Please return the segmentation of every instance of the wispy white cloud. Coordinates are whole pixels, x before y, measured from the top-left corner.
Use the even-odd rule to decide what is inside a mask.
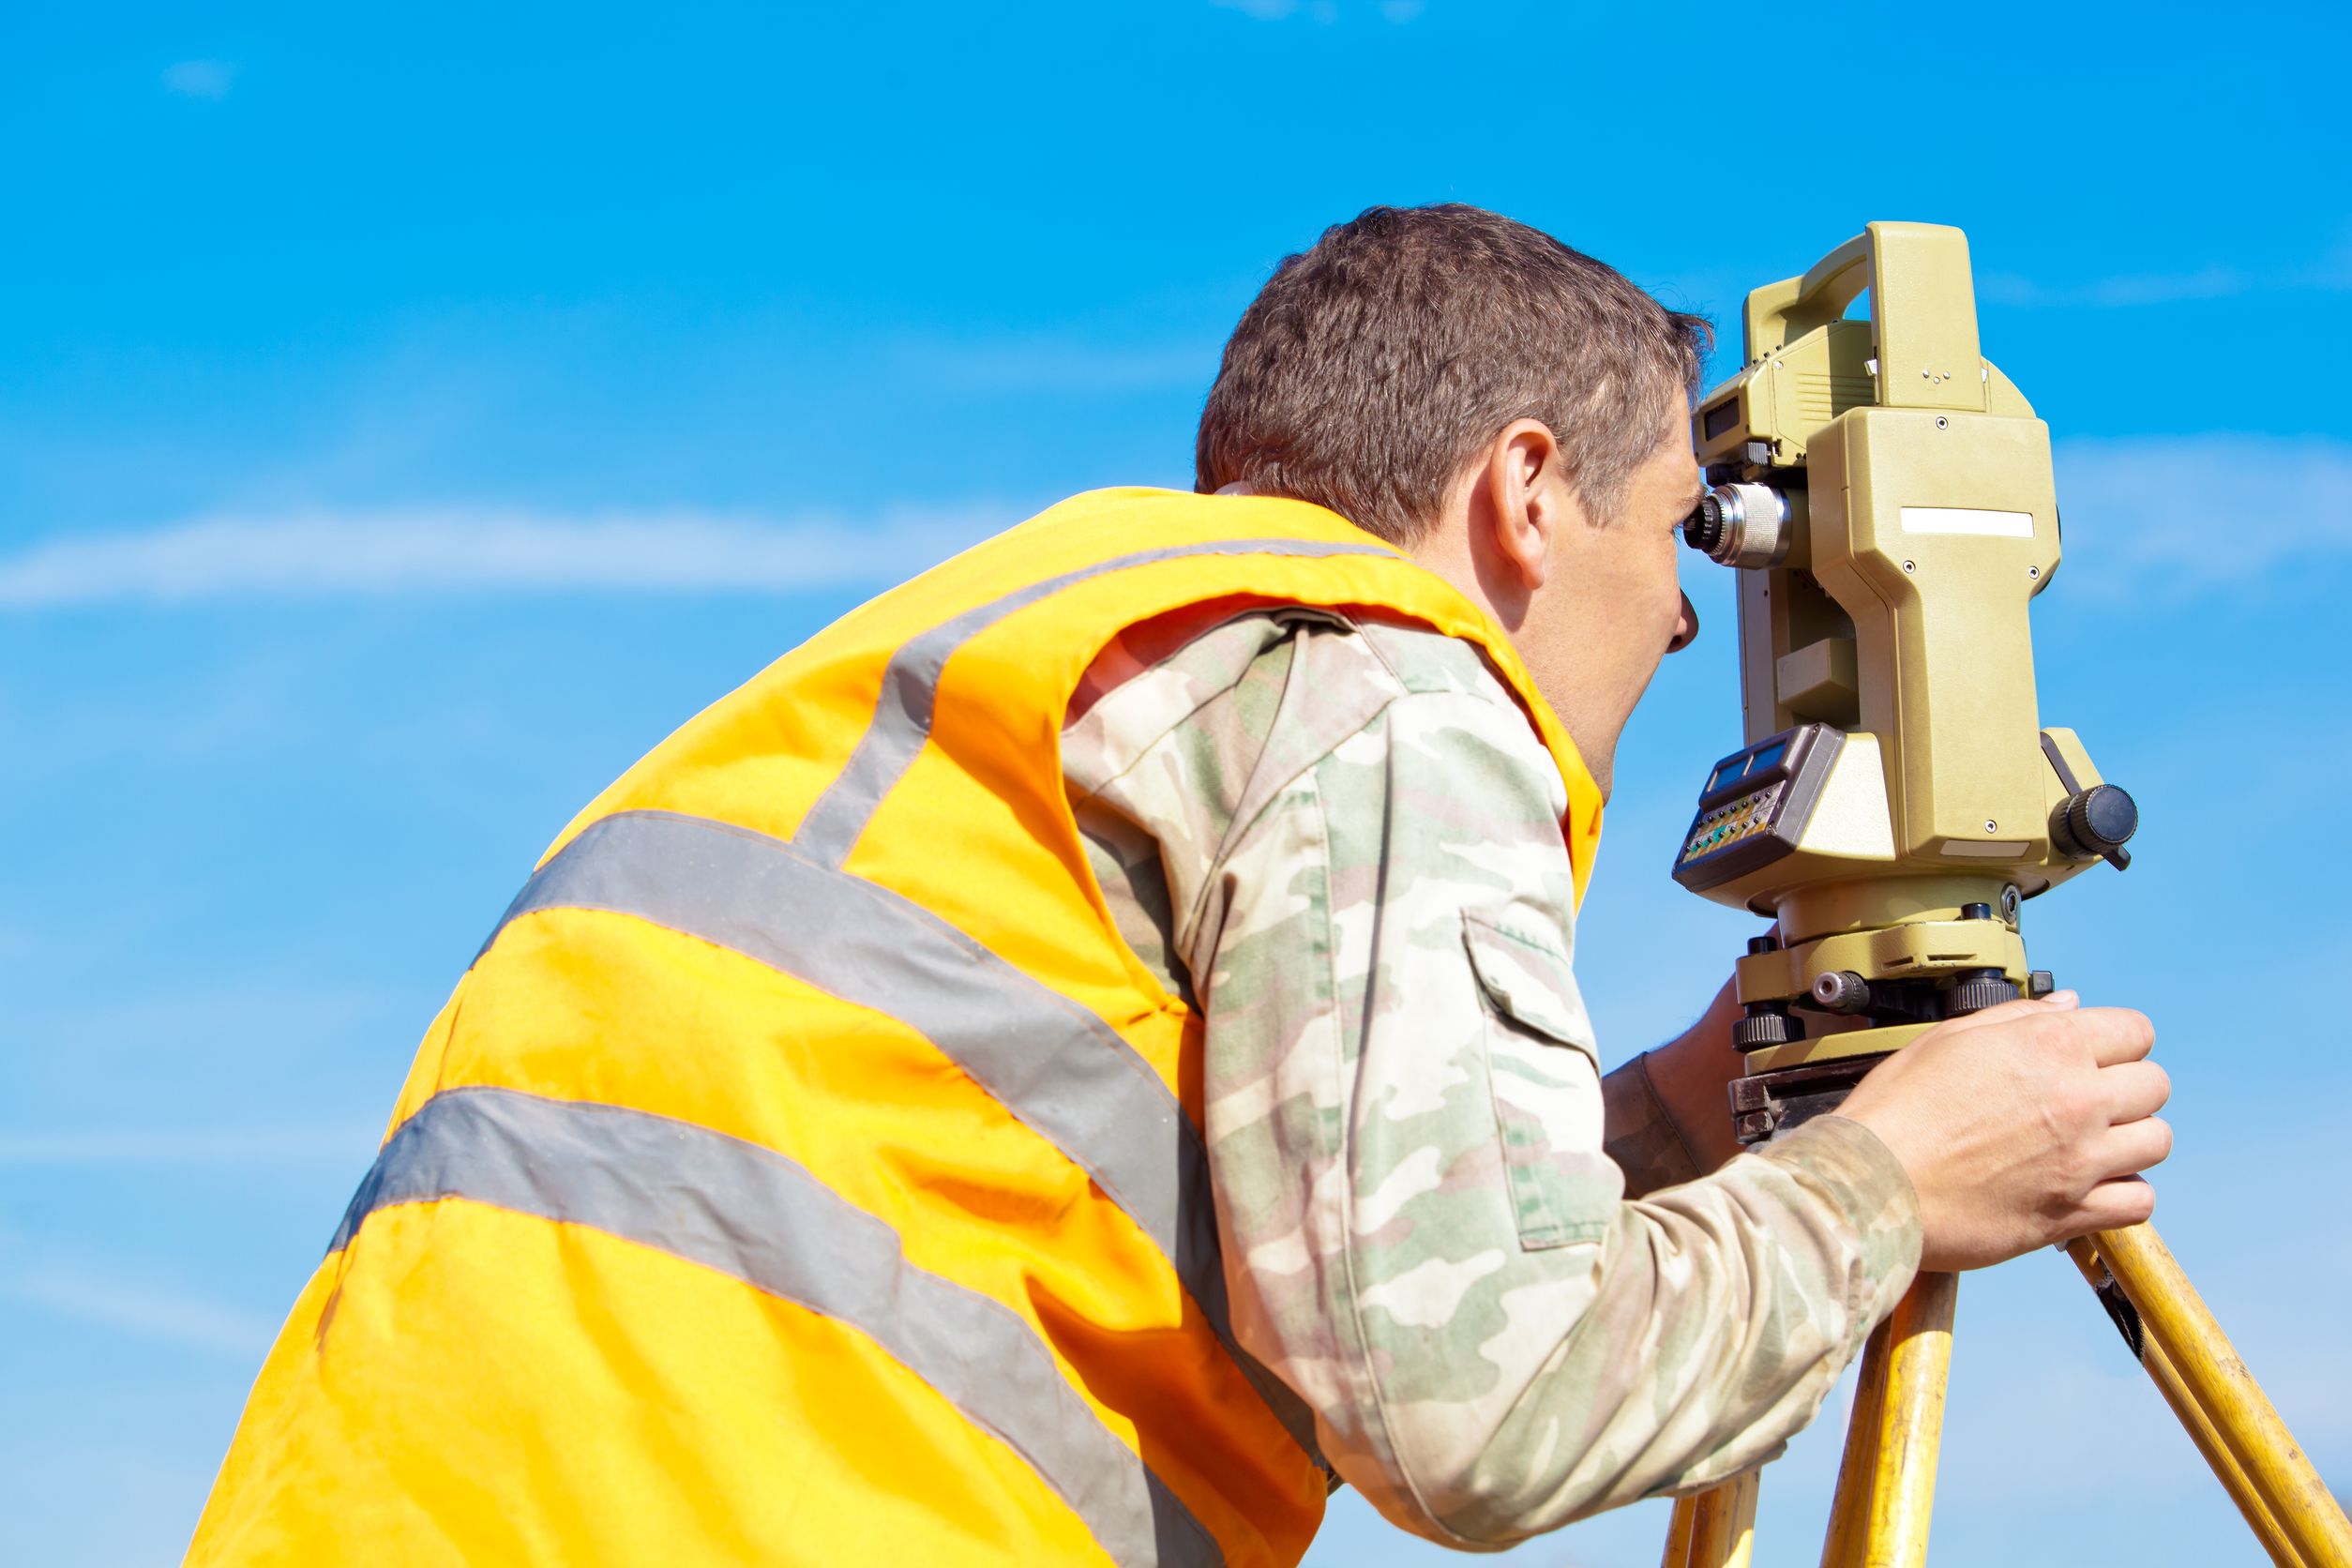
[[[2159,305],[2240,295],[2260,285],[2249,275],[2226,266],[2213,265],[2188,272],[2118,275],[2071,284],[2044,284],[2013,274],[1996,273],[1980,279],[1980,291],[1984,296],[2000,303],[2016,305],[2109,308]]]
[[[167,90],[178,96],[217,101],[227,97],[233,84],[234,68],[225,62],[214,59],[191,59],[174,63],[164,69],[160,78]]]
[[[579,516],[460,505],[405,509],[206,517],[143,530],[54,535],[0,558],[0,611],[110,604],[497,593],[778,593],[889,584],[967,547],[1018,518],[1019,507],[986,505],[888,513],[869,522],[821,518],[788,520],[685,509]],[[2072,592],[2189,594],[2247,586],[2296,566],[2330,567],[2352,558],[2352,445],[2326,439],[2208,433],[2190,437],[2063,441],[2055,454]]]
[[[0,1132],[0,1168],[269,1166],[321,1163],[360,1165],[376,1147],[381,1133],[378,1125],[345,1125],[247,1128],[93,1129]]]
[[[1113,394],[1183,387],[1205,392],[1219,368],[1220,343],[1120,344],[1090,341],[1075,337],[1040,335],[1002,339],[918,341],[898,345],[894,359],[901,371],[953,389],[992,392]]]
[[[227,1304],[140,1283],[128,1282],[68,1263],[37,1263],[0,1276],[0,1296],[40,1307],[68,1319],[191,1349],[238,1358],[250,1358],[267,1345],[275,1325],[260,1316]]]
[[[510,509],[454,506],[359,512],[307,511],[267,516],[211,516],[147,530],[53,535],[0,560],[0,609],[269,596],[307,597],[474,592],[785,592],[892,581],[957,551],[1014,520],[1012,509],[986,506],[889,514],[870,523],[822,519],[785,521],[687,510],[576,517]]]
[[[1214,8],[1239,11],[1258,21],[1277,22],[1299,16],[1326,26],[1337,22],[1342,12],[1341,0],[1209,0]],[[1385,22],[1400,25],[1417,18],[1424,10],[1424,0],[1381,0],[1373,8]]]
[[[2289,568],[2333,568],[2352,556],[2352,445],[2320,438],[2210,434],[2177,438],[2077,439],[2059,443],[2055,454],[2069,591],[2106,595],[2164,591],[2183,594],[2246,586]]]
[[[2339,292],[2352,289],[2352,231],[2348,231],[2329,252],[2314,264],[2254,271],[2217,263],[2183,271],[2119,274],[2066,283],[2044,282],[2011,273],[1989,273],[1979,279],[1980,294],[1998,303],[2032,307],[2110,309],[2159,306],[2273,293],[2302,291]]]

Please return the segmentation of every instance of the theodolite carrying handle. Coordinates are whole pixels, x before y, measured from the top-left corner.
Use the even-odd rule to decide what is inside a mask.
[[[1887,221],[1869,223],[1864,233],[1836,247],[1802,275],[1751,291],[1744,308],[1745,353],[1750,364],[1841,317],[1862,293],[1871,293],[1877,401],[1878,405],[1981,411],[1987,405],[1968,244],[1962,230],[1943,225]]]

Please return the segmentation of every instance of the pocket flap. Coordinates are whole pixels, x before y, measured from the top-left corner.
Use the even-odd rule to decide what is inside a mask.
[[[1546,943],[1512,933],[1481,915],[1464,912],[1465,941],[1471,965],[1482,989],[1497,1011],[1529,1031],[1584,1052],[1599,1066],[1594,1033],[1567,956]]]

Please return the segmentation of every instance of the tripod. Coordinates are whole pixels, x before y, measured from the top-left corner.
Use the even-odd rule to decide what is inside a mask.
[[[2066,1248],[2277,1568],[2352,1568],[2352,1527],[2152,1227],[2141,1225],[2079,1239]],[[1823,1568],[1920,1568],[1925,1561],[1956,1294],[1956,1275],[1923,1273],[1865,1345],[1821,1561]],[[1748,1568],[1758,1476],[1751,1471],[1675,1504],[1662,1568]]]

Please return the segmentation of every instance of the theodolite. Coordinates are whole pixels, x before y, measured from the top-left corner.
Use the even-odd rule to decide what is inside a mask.
[[[1880,221],[1795,277],[1754,290],[1744,305],[1745,366],[1698,402],[1692,433],[1711,488],[1683,526],[1686,543],[1737,571],[1744,746],[1711,769],[1671,872],[1691,892],[1774,920],[1738,962],[1734,1045],[1747,1055],[1730,1107],[1742,1142],[1756,1143],[1833,1108],[1870,1066],[1944,1019],[2053,988],[2049,973],[2029,969],[2018,925],[2022,903],[2103,860],[2125,868],[2138,811],[2130,794],[2103,780],[2072,731],[2040,723],[2028,605],[2054,580],[2061,548],[2048,430],[2009,378],[1981,356],[1967,237],[1951,227]],[[2352,1530],[2153,1231],[2142,1226],[2086,1237],[2068,1249],[2272,1558],[2283,1568],[2352,1565]],[[1823,1568],[1921,1564],[1923,1560],[1954,1295],[1953,1275],[1924,1274],[1865,1349]],[[1744,1564],[1756,1489],[1753,1473],[1677,1505],[1666,1568]],[[1847,313],[1867,293],[1868,319]]]
[[[1699,455],[1713,487],[1684,526],[1689,544],[1739,571],[1740,653],[1747,746],[1712,769],[1672,875],[1701,897],[1775,917],[1778,938],[1760,938],[1737,970],[1743,1018],[1734,1042],[1750,1056],[1738,1112],[1742,1138],[1756,1140],[1832,1105],[1865,1060],[1900,1046],[1937,1020],[2051,988],[2047,974],[2028,970],[2017,926],[2021,903],[2103,858],[2122,867],[2138,814],[2128,793],[2103,782],[2072,731],[2040,726],[2027,608],[2054,579],[2061,550],[2047,429],[2007,377],[1980,357],[1966,236],[1951,227],[1881,222],[1795,279],[1755,291],[1745,305],[1747,368],[1704,399],[1694,418]],[[1826,1034],[1806,1012],[1866,1019],[1871,1027]],[[1870,319],[1845,317],[1867,291]]]

